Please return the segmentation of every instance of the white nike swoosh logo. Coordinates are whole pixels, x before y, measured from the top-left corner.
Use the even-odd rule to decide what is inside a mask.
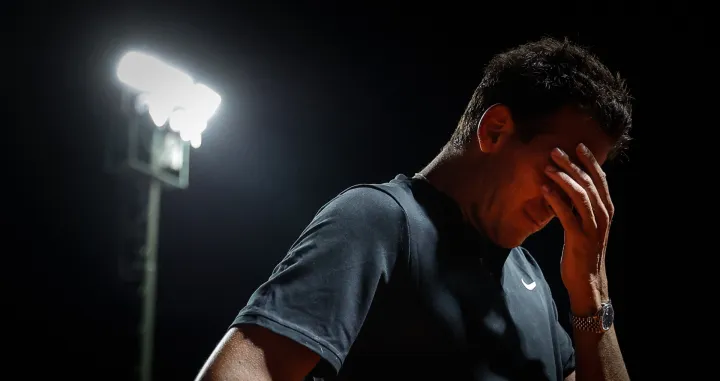
[[[524,286],[529,290],[533,290],[536,286],[536,282],[534,281],[529,284],[525,283],[524,279],[521,278],[521,280]]]

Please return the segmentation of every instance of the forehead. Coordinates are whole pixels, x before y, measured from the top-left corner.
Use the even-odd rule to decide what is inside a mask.
[[[547,132],[539,136],[538,143],[545,145],[548,150],[558,147],[572,156],[575,156],[576,148],[578,144],[583,143],[589,148],[600,164],[605,162],[610,151],[613,145],[612,139],[603,132],[598,122],[585,114],[570,108],[565,108],[553,115],[542,120]]]

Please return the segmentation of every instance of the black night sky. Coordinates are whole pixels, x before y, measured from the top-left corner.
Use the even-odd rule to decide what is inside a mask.
[[[190,188],[163,192],[159,250],[159,277],[155,367],[156,380],[191,380],[252,292],[267,276],[320,206],[342,190],[356,183],[385,182],[399,173],[413,174],[433,158],[448,139],[482,75],[483,65],[497,52],[543,36],[567,37],[591,49],[613,70],[625,76],[635,97],[634,139],[627,159],[606,167],[617,211],[608,251],[610,290],[616,310],[616,329],[631,377],[642,380],[670,370],[664,359],[687,351],[669,342],[663,330],[678,323],[663,311],[682,314],[687,302],[671,307],[662,301],[678,300],[671,281],[660,291],[647,289],[647,279],[678,280],[687,273],[663,262],[691,257],[670,247],[674,244],[705,242],[703,233],[677,214],[699,212],[687,204],[701,198],[697,182],[691,196],[678,196],[697,167],[687,154],[703,151],[682,138],[698,139],[697,128],[713,128],[698,120],[709,112],[697,112],[700,99],[713,94],[699,72],[712,55],[704,13],[687,2],[665,6],[594,1],[571,3],[460,2],[456,3],[330,2],[118,2],[40,2],[17,3],[4,26],[8,37],[4,62],[10,111],[4,128],[11,133],[5,147],[3,283],[6,353],[3,363],[9,379],[134,380],[138,358],[139,270],[133,265],[143,229],[131,221],[141,213],[142,192],[126,178],[107,172],[104,160],[109,141],[123,136],[127,120],[120,110],[120,93],[115,74],[116,61],[128,49],[142,48],[174,61],[220,93],[224,101],[204,136],[203,146],[191,153]],[[568,308],[558,270],[563,231],[555,221],[526,245],[543,267],[564,317]],[[676,358],[677,369],[687,368]]]

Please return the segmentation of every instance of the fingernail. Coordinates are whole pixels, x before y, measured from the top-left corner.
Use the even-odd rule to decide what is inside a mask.
[[[586,153],[588,150],[586,146],[582,143],[581,143],[577,146],[578,148],[581,152]]]
[[[548,165],[545,170],[548,172],[552,173],[557,172],[557,170],[554,166]]]
[[[550,192],[550,188],[547,185],[543,184],[542,187],[543,192],[548,193]]]
[[[552,154],[557,156],[560,157],[564,157],[565,155],[565,153],[559,148],[554,148],[552,152]]]

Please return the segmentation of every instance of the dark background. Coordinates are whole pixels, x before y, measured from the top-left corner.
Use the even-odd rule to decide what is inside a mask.
[[[126,119],[119,109],[119,92],[114,73],[117,60],[126,49],[144,48],[178,64],[221,94],[224,102],[205,134],[202,147],[192,152],[190,189],[164,192],[162,208],[155,373],[157,380],[192,379],[234,317],[323,203],[355,182],[385,182],[398,173],[411,174],[425,166],[448,139],[482,75],[483,64],[496,52],[545,35],[569,38],[590,48],[613,70],[625,76],[636,99],[634,140],[627,160],[607,167],[617,212],[608,253],[611,294],[617,310],[616,328],[630,374],[637,380],[690,368],[675,355],[693,353],[689,348],[670,344],[670,340],[695,335],[688,326],[674,332],[683,305],[667,304],[683,276],[678,258],[689,258],[693,252],[673,249],[682,240],[699,241],[678,230],[697,229],[680,214],[704,212],[688,205],[702,196],[685,185],[697,163],[688,156],[703,152],[697,140],[691,147],[679,142],[707,124],[700,121],[713,111],[696,107],[710,92],[701,73],[712,54],[705,13],[690,3],[630,5],[611,2],[555,3],[413,3],[281,2],[205,2],[79,3],[29,2],[14,4],[4,24],[7,103],[4,198],[3,290],[7,371],[25,374],[11,379],[39,379],[48,375],[78,379],[130,380],[136,377],[140,272],[132,266],[143,230],[129,221],[140,211],[141,194],[128,180],[105,172],[103,159],[108,139],[123,135]],[[526,243],[546,271],[563,317],[568,308],[558,270],[563,233],[556,222]],[[648,280],[663,280],[662,287],[648,287]]]

